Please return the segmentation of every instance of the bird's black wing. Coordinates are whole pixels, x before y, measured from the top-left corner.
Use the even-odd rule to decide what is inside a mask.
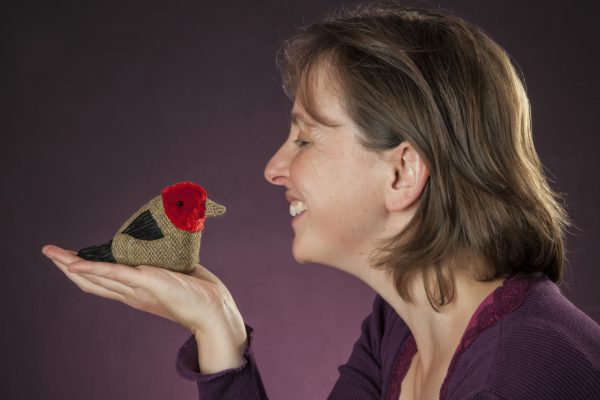
[[[150,210],[146,210],[137,216],[121,233],[129,235],[136,239],[150,241],[159,239],[164,237],[164,234],[151,214]]]

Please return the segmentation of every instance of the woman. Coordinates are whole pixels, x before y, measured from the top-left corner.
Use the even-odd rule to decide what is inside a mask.
[[[372,312],[362,323],[362,332],[329,397],[333,399],[585,399],[600,398],[600,327],[564,297],[556,285],[563,275],[563,233],[568,219],[548,185],[532,142],[528,100],[518,75],[505,52],[476,27],[442,12],[386,4],[361,7],[308,27],[285,44],[280,61],[285,90],[293,102],[290,135],[264,169],[268,182],[285,187],[294,229],[293,255],[297,261],[322,263],[345,271],[368,283],[377,293]],[[183,376],[197,381],[202,399],[267,398],[251,350],[252,327],[246,325],[226,287],[201,265],[189,276],[147,266],[132,267],[83,261],[73,253],[49,245],[42,250],[81,289],[175,321],[194,333],[179,352],[178,369]]]

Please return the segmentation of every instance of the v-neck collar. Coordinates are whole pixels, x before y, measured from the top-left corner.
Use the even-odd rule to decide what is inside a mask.
[[[519,277],[514,275],[505,279],[502,285],[497,288],[482,301],[471,318],[449,365],[447,373],[440,390],[439,399],[446,400],[449,382],[463,353],[476,341],[480,334],[506,315],[521,305],[533,283],[534,279],[525,277]],[[397,400],[400,395],[402,382],[418,349],[413,335],[411,332],[402,345],[395,360],[389,385],[386,400]]]

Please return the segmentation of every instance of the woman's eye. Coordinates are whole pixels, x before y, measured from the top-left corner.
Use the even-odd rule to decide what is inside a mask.
[[[310,142],[299,139],[297,139],[293,142],[299,147],[303,147],[310,143]]]

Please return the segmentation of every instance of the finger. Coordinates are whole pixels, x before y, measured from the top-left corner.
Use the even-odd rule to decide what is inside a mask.
[[[118,282],[131,288],[136,288],[143,285],[145,280],[144,274],[142,271],[130,266],[114,263],[98,262],[82,260],[84,261],[76,261],[69,264],[68,269],[70,272],[91,274],[109,279]]]
[[[62,270],[64,274],[84,292],[87,293],[97,295],[101,297],[107,298],[124,302],[125,298],[120,293],[114,292],[106,288],[91,281],[84,276],[74,273],[69,272],[66,265],[54,260],[52,261],[58,268]]]
[[[74,256],[71,251],[66,251],[57,246],[47,245],[42,248],[42,253],[48,257],[67,277],[76,283],[77,278],[72,275],[67,268],[67,264],[75,258],[71,257]],[[81,258],[75,256],[77,259]]]
[[[54,245],[47,245],[42,248],[42,252],[51,259],[67,266],[63,272],[84,272],[90,274],[100,275],[120,282],[131,287],[136,283],[135,279],[140,277],[135,274],[131,274],[133,268],[119,264],[101,262],[89,261],[77,256],[75,251],[66,250]]]
[[[118,292],[116,292],[96,283],[89,280],[84,276],[79,275],[77,281],[79,282],[78,286],[84,293],[95,295],[99,297],[119,301],[123,303],[127,304],[127,300],[125,296]]]
[[[92,265],[109,264],[84,260],[76,255],[77,253],[70,250],[66,250],[54,245],[48,245],[43,247],[42,252],[52,260],[63,272],[71,280],[79,286],[83,290],[96,289],[105,292],[97,288],[98,284],[91,285],[92,281],[90,279],[84,280],[79,276],[69,269],[75,263],[85,263],[84,268],[96,270],[98,267]],[[112,288],[120,288],[116,291],[124,295],[124,285],[111,284]],[[110,290],[110,288],[105,285],[104,287]]]
[[[76,252],[70,250],[66,250],[54,245],[47,245],[42,248],[42,253],[52,260],[56,260],[66,265],[77,261],[84,260],[80,257],[78,257]]]
[[[67,277],[72,280],[75,274],[72,273],[68,270],[67,265],[66,265],[61,262],[54,259],[51,259],[51,260]]]
[[[96,286],[117,294],[121,295],[123,299],[135,296],[134,289],[119,282],[111,279],[106,278],[102,276],[91,274],[82,273],[78,273],[78,275],[84,278]],[[102,289],[98,292],[104,292]],[[94,292],[93,294],[98,294]]]

